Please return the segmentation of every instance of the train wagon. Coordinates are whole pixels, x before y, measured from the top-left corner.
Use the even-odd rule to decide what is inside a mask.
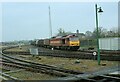
[[[50,48],[50,40],[48,39],[44,39],[44,43],[43,43],[45,48]]]
[[[62,44],[62,37],[61,36],[59,37],[55,37],[50,39],[50,46],[54,48],[59,48],[57,49],[61,48]]]
[[[40,40],[36,40],[36,46],[41,47],[45,46],[44,45],[44,40],[42,39],[38,39]]]

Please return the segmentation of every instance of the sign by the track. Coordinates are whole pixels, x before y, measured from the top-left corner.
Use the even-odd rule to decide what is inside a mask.
[[[30,49],[30,54],[33,55],[38,55],[38,48],[30,48],[29,51]]]

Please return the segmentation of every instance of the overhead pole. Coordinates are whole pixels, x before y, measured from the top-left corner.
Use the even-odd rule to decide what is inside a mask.
[[[49,23],[50,35],[50,39],[52,36],[52,28],[51,17],[50,6],[48,7],[49,9]]]

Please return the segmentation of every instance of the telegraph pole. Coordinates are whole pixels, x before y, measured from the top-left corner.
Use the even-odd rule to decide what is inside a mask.
[[[49,7],[49,23],[50,33],[50,37],[52,37],[52,28],[51,17],[50,6]]]

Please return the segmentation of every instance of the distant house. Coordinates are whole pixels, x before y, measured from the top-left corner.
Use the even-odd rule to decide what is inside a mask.
[[[85,38],[85,34],[83,33],[72,33],[69,35],[76,35],[80,38],[78,39],[84,39]]]

